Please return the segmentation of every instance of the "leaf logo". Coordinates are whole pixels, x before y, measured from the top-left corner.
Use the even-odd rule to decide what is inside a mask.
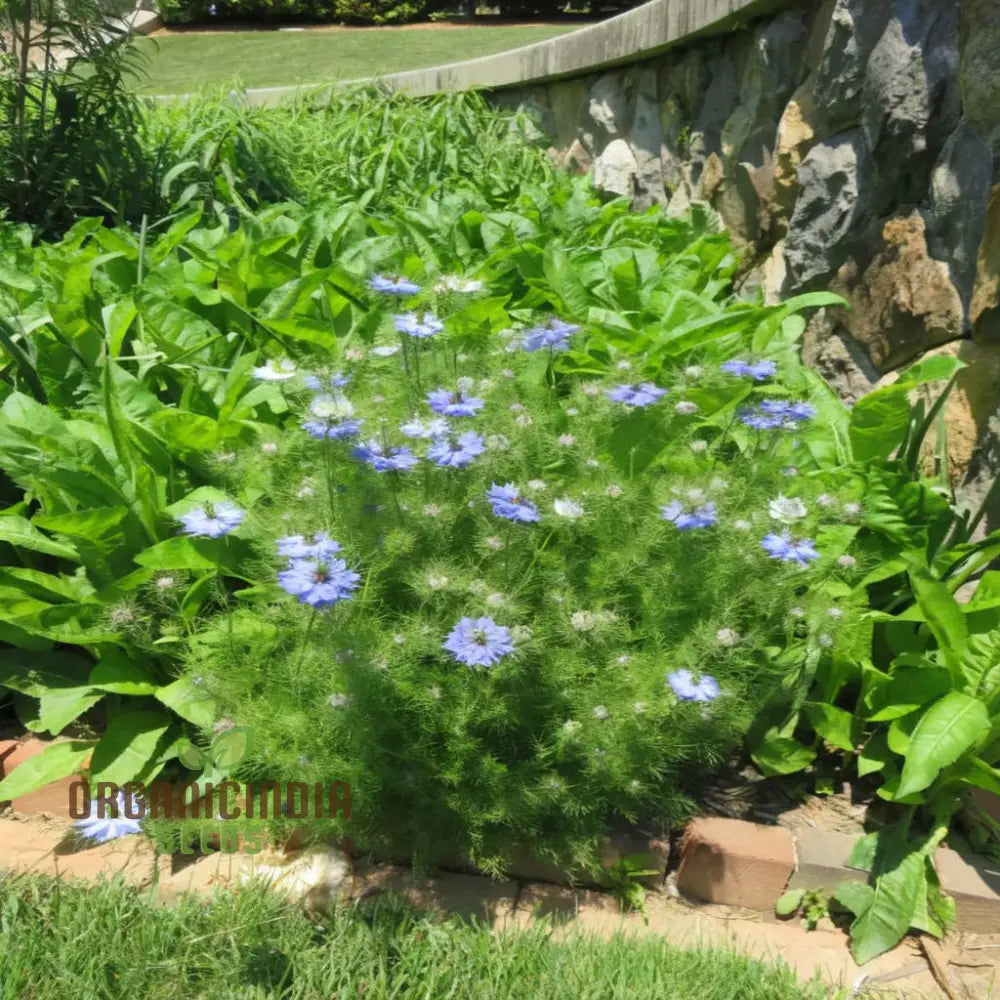
[[[253,741],[251,728],[236,726],[217,735],[207,749],[202,749],[189,742],[178,752],[178,758],[185,767],[194,771],[205,772],[209,770],[228,771],[245,759],[251,751]]]

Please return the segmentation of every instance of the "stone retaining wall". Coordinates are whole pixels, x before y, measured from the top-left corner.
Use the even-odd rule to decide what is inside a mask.
[[[825,310],[811,322],[804,341],[804,355],[849,402],[930,350],[948,351],[969,362],[948,406],[951,469],[967,503],[977,503],[1000,470],[1000,213],[1000,0],[827,0],[784,4],[781,10],[756,17],[742,30],[714,37],[687,39],[661,54],[638,53],[633,64],[492,91],[497,104],[532,109],[552,144],[551,155],[572,170],[591,172],[600,189],[633,197],[637,208],[662,203],[678,214],[698,199],[716,208],[744,255],[743,285],[760,287],[768,301],[818,287],[833,290],[849,301],[850,310]],[[1000,527],[999,508],[990,517],[990,527]]]

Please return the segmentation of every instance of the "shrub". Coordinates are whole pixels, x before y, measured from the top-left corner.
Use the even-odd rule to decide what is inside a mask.
[[[167,24],[181,23],[270,22],[302,22],[367,24],[403,23],[417,19],[428,10],[426,4],[407,1],[398,3],[393,0],[213,0],[163,0],[159,6],[161,15]]]

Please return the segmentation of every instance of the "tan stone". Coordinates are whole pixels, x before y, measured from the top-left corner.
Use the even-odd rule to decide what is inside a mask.
[[[780,234],[785,232],[793,210],[798,190],[798,167],[814,144],[823,138],[810,78],[797,89],[787,105],[779,122],[775,140],[773,179],[773,198],[767,207],[772,219],[772,228]]]
[[[956,928],[960,931],[995,934],[1000,932],[1000,876],[996,872],[996,864],[985,858],[963,857],[953,850],[942,848],[936,852],[935,863],[941,883],[942,890],[953,898],[956,904]]]
[[[794,868],[794,852],[791,834],[784,828],[766,826],[718,817],[703,817],[690,822],[684,836],[681,861],[677,874],[677,886],[682,892],[707,901],[770,911],[785,888]]]
[[[852,306],[847,312],[838,311],[838,319],[856,341],[864,347],[874,365],[882,370],[907,364],[932,347],[959,338],[963,330],[963,308],[960,296],[952,283],[947,265],[928,256],[924,222],[919,212],[914,209],[907,213],[902,211],[886,220],[877,231],[873,231],[855,256],[840,268],[829,290],[843,296]]]
[[[562,159],[562,165],[575,173],[580,174],[589,172],[593,164],[593,158],[579,139],[574,139],[567,150]]]
[[[710,202],[721,185],[724,179],[724,170],[721,158],[714,152],[708,156],[705,162],[699,179],[698,188],[699,197],[704,200]]]
[[[1000,342],[1000,184],[993,186],[987,211],[986,226],[977,257],[976,276],[971,299],[969,317],[975,339],[983,341]]]

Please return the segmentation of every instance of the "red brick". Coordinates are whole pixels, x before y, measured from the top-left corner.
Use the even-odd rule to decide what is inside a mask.
[[[708,817],[694,820],[689,825],[682,844],[682,857],[677,876],[677,886],[683,893],[711,902],[770,911],[785,888],[794,868],[794,849],[790,832],[782,827],[760,825],[726,818]]]

